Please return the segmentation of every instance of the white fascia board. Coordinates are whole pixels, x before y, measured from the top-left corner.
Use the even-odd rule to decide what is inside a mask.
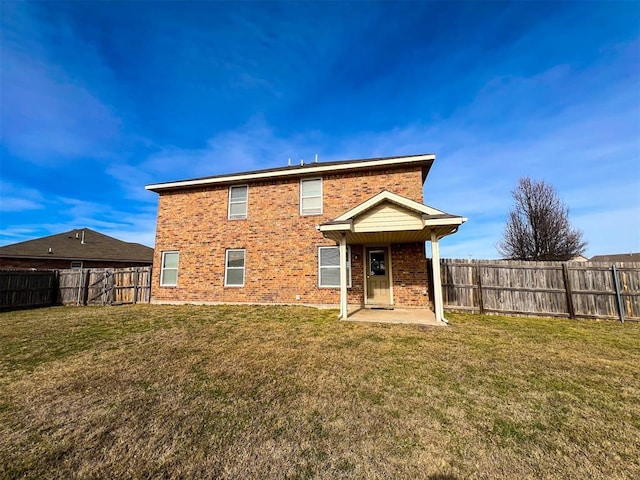
[[[434,219],[425,219],[424,221],[425,227],[430,226],[439,226],[456,225],[460,225],[464,223],[468,219],[461,217],[454,217],[456,218]]]
[[[317,164],[317,166],[309,167],[304,169],[280,170],[266,172],[233,174],[211,178],[196,179],[156,184],[152,184],[145,186],[145,190],[157,190],[223,183],[229,183],[254,180],[283,177],[315,175],[327,172],[337,172],[346,170],[372,167],[376,167],[399,164],[425,161],[426,160],[435,160],[435,155],[429,154],[409,157],[394,158],[353,162],[347,162],[337,165],[327,165]]]
[[[352,226],[352,224],[349,220],[349,222],[330,224],[319,225],[319,230],[323,232],[328,231],[350,231]]]

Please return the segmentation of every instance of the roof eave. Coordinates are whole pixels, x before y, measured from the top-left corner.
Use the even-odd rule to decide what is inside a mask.
[[[351,170],[374,168],[396,165],[426,163],[423,167],[423,183],[435,158],[435,154],[424,154],[404,157],[388,157],[377,159],[367,159],[326,164],[318,163],[308,165],[304,167],[283,168],[209,177],[146,185],[144,189],[158,193],[162,191],[166,191],[212,185],[221,185],[238,182],[312,175],[316,174],[340,172]]]

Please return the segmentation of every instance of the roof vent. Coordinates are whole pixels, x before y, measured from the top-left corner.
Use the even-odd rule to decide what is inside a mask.
[[[52,248],[50,246],[48,249],[48,254],[53,254]]]

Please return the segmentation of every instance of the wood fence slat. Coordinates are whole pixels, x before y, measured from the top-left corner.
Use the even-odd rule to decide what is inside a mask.
[[[0,271],[0,309],[24,308],[57,304],[70,305],[85,305],[89,304],[104,305],[118,303],[150,303],[151,267],[138,267],[136,268],[108,269],[76,269],[41,271],[20,271],[12,270]]]
[[[444,306],[449,310],[482,311],[509,314],[514,313],[528,315],[561,316],[573,318],[596,318],[619,319],[621,314],[627,319],[640,320],[640,263],[615,263],[616,276],[612,275],[612,265],[601,263],[494,261],[442,259],[441,266]]]

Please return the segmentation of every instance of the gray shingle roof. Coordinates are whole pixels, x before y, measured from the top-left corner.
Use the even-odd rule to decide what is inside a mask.
[[[640,253],[634,253],[617,254],[605,255],[597,255],[590,258],[589,261],[594,262],[605,262],[609,263],[622,262],[640,262]]]
[[[320,168],[347,166],[352,170],[356,170],[360,168],[372,168],[367,166],[370,162],[396,160],[399,165],[404,161],[418,157],[433,157],[422,160],[425,165],[423,173],[423,183],[435,157],[434,154],[415,154],[413,155],[403,155],[388,157],[381,157],[323,162],[308,162],[301,165],[295,163],[289,166],[239,172],[179,180],[152,184],[145,187],[152,191],[164,190],[168,188],[174,189],[189,188],[193,188],[195,185],[188,185],[196,181],[199,185],[208,181],[222,181],[239,176],[273,174],[272,178],[277,178],[278,174],[284,176],[297,175],[302,176],[315,169]],[[384,168],[384,166],[380,166],[376,168]]]
[[[0,257],[17,258],[82,260],[114,261],[121,262],[147,262],[151,264],[153,260],[153,249],[141,244],[122,241],[87,228],[83,228],[0,247]]]

